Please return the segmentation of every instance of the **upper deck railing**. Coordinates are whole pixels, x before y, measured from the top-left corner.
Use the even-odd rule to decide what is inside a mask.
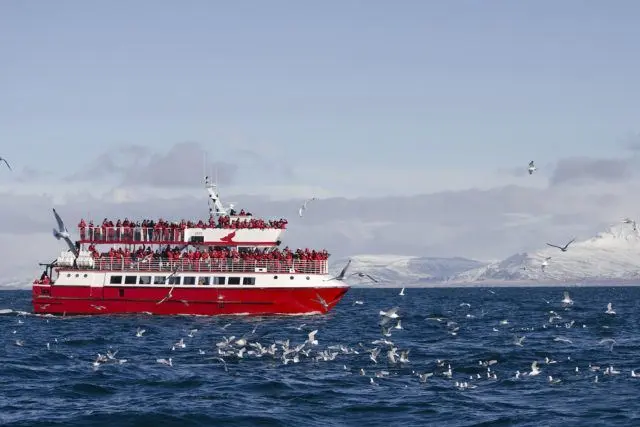
[[[79,227],[80,240],[84,242],[120,242],[124,243],[133,242],[180,242],[184,241],[184,230],[180,228],[165,228],[143,227],[103,227],[99,226],[95,227],[87,227]]]
[[[184,259],[175,260],[163,259],[136,260],[114,259],[107,258],[92,259],[89,263],[85,262],[79,263],[77,267],[62,267],[79,270],[128,271],[194,272],[203,273],[263,273],[286,274],[328,274],[328,260],[279,260],[259,261],[224,259],[192,260]]]
[[[279,234],[285,228],[267,228],[263,229],[255,228],[185,228],[127,227],[91,227],[79,228],[80,243],[111,244],[177,244],[191,242],[199,244],[211,245],[232,246],[247,244],[252,245],[272,246],[277,244]]]

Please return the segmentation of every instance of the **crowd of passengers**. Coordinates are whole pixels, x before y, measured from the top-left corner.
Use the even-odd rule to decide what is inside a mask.
[[[87,224],[83,218],[78,225],[81,240],[122,240],[145,241],[181,241],[183,231],[187,228],[200,228],[204,229],[211,228],[242,229],[285,229],[288,221],[282,218],[278,220],[266,220],[250,217],[252,213],[246,213],[242,209],[239,214],[234,216],[243,217],[232,220],[230,216],[220,216],[217,220],[212,215],[208,221],[200,220],[196,222],[182,219],[178,222],[165,220],[161,218],[156,221],[147,219],[135,221],[127,219],[113,221],[105,218],[100,225],[95,225],[91,219]]]
[[[95,261],[104,261],[110,263],[118,263],[123,262],[128,263],[161,261],[172,262],[204,262],[228,260],[232,262],[242,261],[246,262],[277,261],[281,262],[290,261],[316,261],[327,260],[330,255],[326,250],[297,249],[293,251],[286,247],[281,250],[277,249],[271,249],[265,250],[261,249],[245,250],[239,251],[235,248],[231,249],[216,247],[210,247],[206,249],[185,250],[179,247],[167,247],[161,250],[153,250],[148,246],[132,251],[126,248],[112,248],[107,252],[99,253],[94,245],[89,245],[88,249]]]
[[[134,267],[136,263],[142,269],[156,262],[167,262],[170,266],[174,263],[179,263],[188,268],[195,270],[210,266],[222,268],[230,263],[233,265],[240,262],[248,268],[259,266],[261,262],[270,261],[269,272],[284,272],[293,266],[293,261],[309,261],[309,263],[301,263],[295,265],[297,272],[317,273],[322,268],[312,261],[326,261],[330,255],[326,250],[297,249],[293,251],[286,247],[281,250],[277,249],[264,250],[260,249],[242,250],[213,247],[203,250],[185,250],[179,247],[167,247],[161,250],[154,251],[148,246],[143,246],[133,251],[121,248],[117,249],[112,248],[107,252],[99,253],[94,245],[89,245],[87,249],[91,254],[97,267],[102,269],[113,264]],[[45,271],[39,280],[35,280],[34,284],[47,284],[52,283]]]

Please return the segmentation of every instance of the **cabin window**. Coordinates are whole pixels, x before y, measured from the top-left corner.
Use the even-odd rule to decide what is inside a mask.
[[[185,276],[183,282],[184,285],[195,285],[196,281],[196,278],[192,276]]]
[[[224,285],[225,283],[225,277],[213,277],[213,284],[216,285]]]
[[[243,280],[243,285],[255,285],[255,277],[244,277]]]
[[[151,284],[151,276],[140,276],[139,281],[138,283],[142,285],[146,285]]]
[[[198,282],[198,286],[199,285],[207,286],[210,285],[210,277],[200,277]]]
[[[136,284],[137,280],[137,276],[125,276],[125,284],[130,284],[128,285],[135,284]]]
[[[181,277],[179,276],[171,276],[169,279],[169,283],[167,284],[174,285],[179,285]]]
[[[228,284],[231,285],[239,285],[240,283],[240,277],[229,277]]]
[[[166,276],[156,276],[154,277],[154,281],[153,283],[157,285],[164,285],[166,281]]]
[[[294,280],[294,276],[290,276],[290,280]]]
[[[111,276],[110,279],[110,284],[122,284],[122,276]]]

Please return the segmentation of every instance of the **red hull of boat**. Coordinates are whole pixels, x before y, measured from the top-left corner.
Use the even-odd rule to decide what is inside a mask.
[[[171,297],[164,301],[168,294],[170,288],[146,287],[90,287],[54,285],[34,285],[32,298],[34,313],[42,314],[69,315],[143,313],[158,315],[262,315],[327,313],[342,299],[349,287],[259,288],[244,289],[240,288],[174,288]]]

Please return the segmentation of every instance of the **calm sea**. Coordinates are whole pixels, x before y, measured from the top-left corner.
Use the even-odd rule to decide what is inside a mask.
[[[0,424],[7,426],[246,426],[506,426],[511,425],[640,426],[640,377],[632,377],[631,370],[640,367],[640,287],[560,288],[532,288],[406,289],[406,296],[398,296],[398,289],[352,289],[332,313],[322,316],[261,318],[154,317],[143,315],[99,317],[43,317],[30,315],[30,291],[1,291],[0,302],[3,344],[0,348]],[[379,312],[397,306],[401,329],[392,328],[390,336],[382,336]],[[275,357],[258,349],[289,339],[286,365],[282,357],[284,343],[276,344]],[[307,344],[296,353],[296,346],[303,344],[311,330],[316,330],[317,345]],[[94,366],[97,355],[110,352],[113,358]],[[561,302],[566,289],[575,303],[565,307]],[[537,361],[540,375],[514,375],[530,372],[533,361]],[[219,352],[218,343],[233,336],[232,344]],[[380,348],[376,364],[370,358],[372,349]],[[402,351],[408,351],[408,362],[399,362]],[[604,313],[610,301],[616,314]],[[173,367],[157,362],[171,357]],[[397,355],[389,359],[388,350],[395,346]],[[172,349],[182,338],[185,346]],[[135,335],[139,327],[145,330],[141,337]],[[394,318],[386,326],[397,326]]]

